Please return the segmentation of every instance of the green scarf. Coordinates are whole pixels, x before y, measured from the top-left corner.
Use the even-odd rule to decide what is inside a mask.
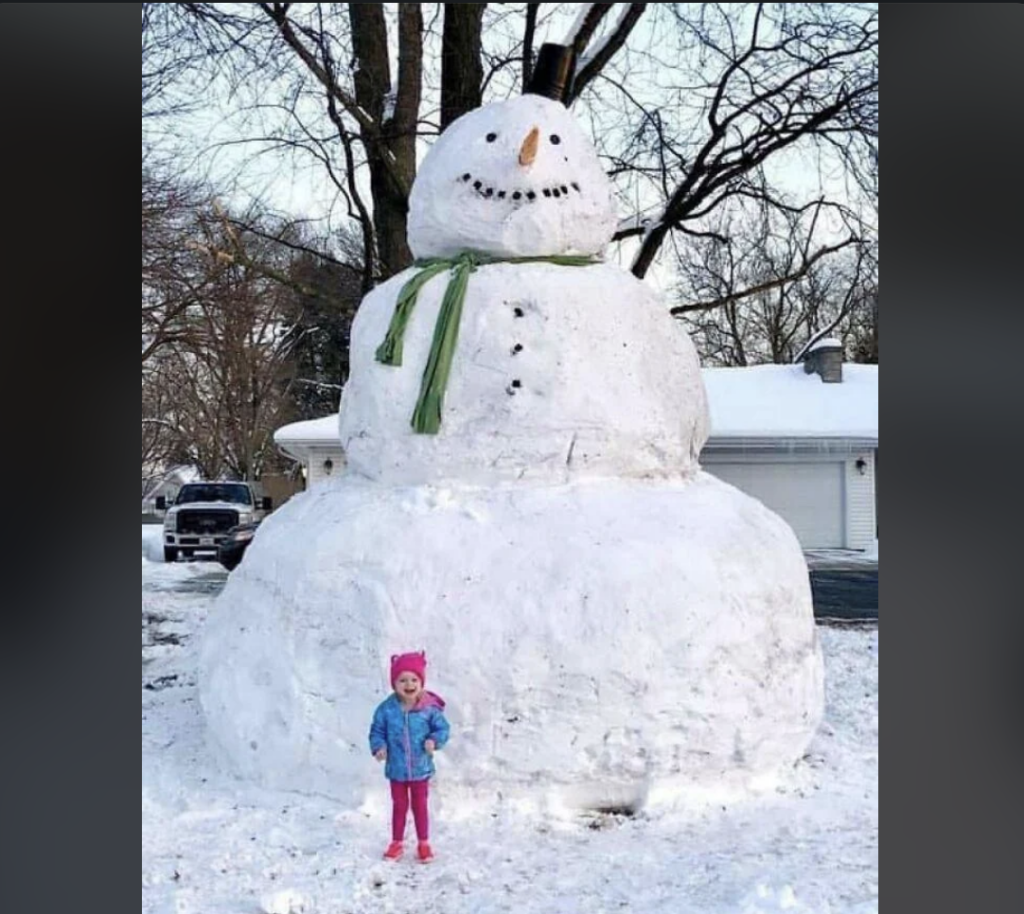
[[[417,433],[435,434],[439,431],[444,396],[458,336],[462,307],[470,274],[479,266],[495,263],[514,263],[545,262],[569,266],[591,265],[601,261],[586,256],[558,255],[539,257],[496,258],[467,251],[454,259],[434,258],[416,261],[414,265],[423,269],[405,283],[399,293],[395,309],[385,339],[376,351],[376,360],[384,364],[398,366],[402,364],[404,333],[421,288],[433,277],[446,270],[451,270],[451,278],[444,294],[411,425]]]

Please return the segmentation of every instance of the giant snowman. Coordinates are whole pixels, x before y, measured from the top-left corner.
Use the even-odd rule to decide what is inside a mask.
[[[824,685],[805,562],[792,529],[760,503],[699,470],[698,457],[708,433],[707,405],[694,346],[655,294],[632,275],[599,259],[616,227],[610,186],[592,146],[561,101],[566,66],[558,48],[545,46],[528,94],[470,112],[451,125],[426,156],[411,192],[408,241],[419,263],[373,290],[362,303],[352,327],[350,377],[342,395],[339,432],[349,463],[341,476],[292,500],[268,519],[211,612],[201,647],[201,698],[213,743],[233,770],[268,787],[326,794],[354,806],[383,795],[385,781],[368,753],[367,731],[372,708],[386,693],[389,655],[423,648],[428,656],[427,686],[446,698],[453,736],[438,761],[440,797],[485,800],[516,797],[580,808],[641,807],[689,786],[743,780],[771,772],[801,756],[820,719]]]

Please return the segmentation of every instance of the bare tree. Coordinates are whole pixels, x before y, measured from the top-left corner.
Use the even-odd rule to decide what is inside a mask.
[[[144,499],[152,487],[164,478],[167,468],[175,463],[180,452],[181,439],[178,430],[167,417],[172,405],[169,401],[170,390],[161,380],[158,365],[159,359],[155,359],[143,370],[142,383],[142,420],[141,427],[142,449],[142,495]]]
[[[293,348],[291,394],[297,418],[304,419],[318,418],[337,410],[342,386],[349,375],[349,345],[351,325],[362,296],[360,285],[351,271],[305,253],[291,264],[290,271],[308,291],[292,298],[288,317],[296,329],[296,340]],[[358,240],[351,236],[347,241],[355,250],[358,246]]]
[[[825,246],[812,246],[821,203],[781,215],[764,205],[759,218],[736,225],[724,223],[691,242],[679,281],[686,294],[702,299],[672,308],[691,332],[703,359],[710,364],[743,366],[766,362],[787,363],[798,357],[808,344],[824,336],[836,336],[851,342],[877,281],[877,263],[872,246],[853,236]]]
[[[528,3],[526,9],[524,35],[521,56],[522,85],[528,85],[532,76],[533,58],[533,50],[537,19],[540,3]]]
[[[143,366],[163,347],[183,339],[187,331],[189,309],[196,305],[202,293],[202,287],[209,277],[207,270],[197,267],[194,254],[189,245],[194,231],[194,214],[202,199],[197,188],[174,178],[161,176],[148,168],[144,160],[142,180],[142,333],[141,358]]]
[[[237,215],[228,211],[198,187],[143,172],[143,477],[159,478],[167,466],[188,463],[213,476],[225,474],[253,478],[279,458],[271,443],[273,429],[292,418],[312,418],[337,407],[339,386],[347,374],[349,327],[362,292],[359,242],[350,232],[329,240],[311,236],[301,224],[280,221],[253,209]],[[338,252],[337,258],[318,253],[329,247]]]
[[[486,4],[450,4],[444,4],[444,28],[442,44],[441,83],[441,114],[440,125],[442,130],[463,114],[480,106],[482,102],[483,72],[481,53],[482,44],[481,31]]]
[[[141,4],[142,74],[142,115],[144,120],[166,118],[181,114],[196,104],[196,99],[189,96],[189,78],[202,72],[200,62],[195,56],[196,46],[186,33],[187,21],[175,7],[180,4],[148,3]]]
[[[610,154],[615,175],[630,174],[653,200],[645,212],[623,222],[617,238],[637,237],[641,240],[631,268],[637,276],[645,276],[669,235],[698,236],[709,219],[738,201],[779,202],[777,191],[762,180],[768,168],[796,151],[832,156],[865,191],[872,193],[877,150],[877,10],[854,4],[666,4],[658,10],[677,27],[673,59],[658,61],[675,85],[656,107],[627,85],[630,68],[605,76],[616,84],[609,97],[623,114],[619,129],[630,137],[626,145]]]
[[[861,300],[853,312],[849,325],[847,340],[850,355],[855,362],[878,364],[879,359],[878,340],[878,288],[876,275],[873,282],[865,284]]]
[[[184,265],[194,294],[175,327],[150,354],[143,367],[143,465],[172,460],[192,463],[206,475],[255,479],[277,456],[272,444],[273,430],[300,412],[294,389],[300,381],[319,381],[297,377],[301,369],[317,369],[318,359],[307,357],[300,367],[302,348],[324,333],[324,324],[341,338],[332,339],[333,346],[346,349],[348,329],[360,286],[351,270],[321,263],[306,252],[302,237],[273,227],[252,212],[237,220],[213,204],[193,212]],[[340,366],[337,360],[322,367],[333,381]],[[262,226],[262,231],[248,231],[239,225]],[[347,303],[342,302],[344,283],[348,287]]]
[[[647,7],[648,3],[636,3],[624,4],[606,3],[602,4],[580,4],[581,13],[566,39],[567,44],[572,44],[577,60],[577,72],[569,91],[566,101],[571,104],[595,78],[599,76],[614,55],[621,49]],[[622,9],[613,25],[600,40],[593,41],[598,27],[615,6]]]

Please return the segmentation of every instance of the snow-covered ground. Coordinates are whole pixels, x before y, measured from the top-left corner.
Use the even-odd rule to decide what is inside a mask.
[[[684,808],[654,816],[545,818],[515,810],[458,810],[444,807],[442,780],[434,786],[440,807],[433,822],[434,865],[386,864],[379,858],[388,838],[385,810],[345,810],[322,797],[271,793],[246,786],[216,770],[206,750],[195,682],[195,638],[226,575],[216,562],[163,564],[158,526],[142,527],[143,914],[290,914],[386,914],[489,914],[495,912],[582,914],[684,914],[793,912],[797,914],[866,914],[877,911],[878,629],[820,629],[826,661],[827,717],[806,756],[783,780],[754,795],[694,795]]]

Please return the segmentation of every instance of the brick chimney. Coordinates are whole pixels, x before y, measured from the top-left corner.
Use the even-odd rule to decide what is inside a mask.
[[[837,339],[828,337],[818,341],[803,355],[804,369],[805,373],[818,373],[824,383],[842,383],[843,344]]]

